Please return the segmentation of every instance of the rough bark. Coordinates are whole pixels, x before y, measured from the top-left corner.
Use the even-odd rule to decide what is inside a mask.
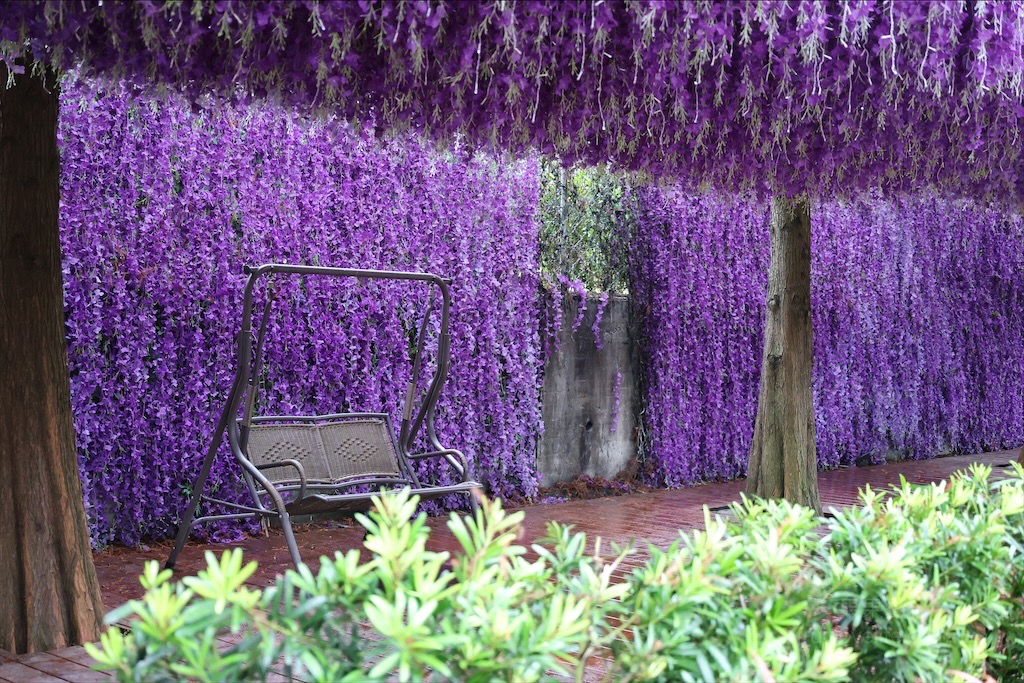
[[[59,196],[59,160],[57,146],[57,91],[38,77],[18,76],[14,86],[6,90],[7,69],[0,63],[0,316],[0,648],[18,653],[50,650],[97,639],[103,609],[91,552],[74,441],[65,336],[58,218]]]
[[[747,493],[765,498],[782,498],[821,510],[817,481],[816,435],[811,382],[813,359],[813,339],[810,304],[810,212],[807,200],[773,199],[771,215],[771,257],[768,280],[765,335],[760,386],[753,441],[748,466]]]

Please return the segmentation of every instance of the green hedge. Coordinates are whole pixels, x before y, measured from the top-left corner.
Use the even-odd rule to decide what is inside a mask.
[[[401,494],[385,498],[361,521],[368,530],[364,549],[321,559],[319,572],[291,570],[262,592],[243,584],[256,568],[236,550],[209,559],[207,570],[175,583],[152,562],[142,578],[147,595],[110,613],[108,622],[131,618],[129,633],[112,627],[89,653],[123,681],[264,679],[273,672],[318,681],[393,680],[524,681],[583,676],[588,666],[601,666],[608,680],[725,681],[811,681],[1024,680],[1024,471],[1018,466],[1008,478],[992,481],[990,468],[977,466],[943,484],[924,486],[906,484],[885,493],[863,491],[861,505],[825,519],[787,502],[746,500],[733,507],[733,520],[706,514],[706,530],[683,535],[668,549],[651,548],[648,561],[622,581],[613,580],[630,549],[617,549],[612,560],[589,547],[585,536],[555,523],[530,554],[519,542],[522,512],[508,514],[495,502],[486,502],[474,517],[453,515],[447,524],[463,548],[457,555],[428,551],[425,516],[413,517],[416,501]],[[217,637],[235,633],[238,643],[226,648]]]

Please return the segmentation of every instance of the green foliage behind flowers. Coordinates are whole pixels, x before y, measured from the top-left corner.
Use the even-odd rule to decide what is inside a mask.
[[[640,207],[629,176],[605,167],[566,167],[554,160],[542,160],[537,215],[540,226],[540,272],[549,277],[561,276],[583,283],[587,291],[598,292],[626,293],[629,289],[629,239],[635,227]]]
[[[263,592],[244,585],[255,568],[236,550],[208,559],[208,569],[175,584],[152,563],[142,578],[147,595],[109,614],[108,622],[130,617],[131,631],[109,630],[89,653],[121,680],[214,680],[265,679],[272,674],[299,675],[305,680],[390,680],[527,681],[605,676],[609,680],[713,681],[867,681],[1024,680],[1024,469],[1017,466],[1009,477],[992,481],[990,469],[978,466],[936,486],[903,485],[885,493],[864,490],[861,505],[826,519],[784,501],[743,500],[725,518],[706,513],[706,530],[683,535],[667,549],[650,548],[650,558],[622,581],[613,579],[630,550],[617,550],[610,559],[568,527],[552,523],[547,536],[529,549],[519,543],[522,512],[508,514],[495,502],[486,502],[474,516],[451,515],[448,526],[461,547],[457,554],[429,551],[425,516],[413,517],[417,500],[404,494],[379,499],[373,512],[359,519],[368,530],[365,548],[321,559],[319,571],[289,571]],[[602,669],[587,671],[601,653]],[[230,647],[217,639],[231,633]]]

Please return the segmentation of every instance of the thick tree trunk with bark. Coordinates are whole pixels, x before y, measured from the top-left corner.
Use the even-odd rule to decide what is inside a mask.
[[[765,498],[781,498],[821,511],[817,482],[816,433],[811,381],[813,358],[813,339],[810,303],[810,282],[811,249],[809,205],[805,199],[793,200],[778,196],[773,200],[771,214],[771,257],[768,280],[764,351],[754,435],[748,466],[747,493]]]
[[[7,69],[0,63],[0,228],[0,648],[18,653],[50,650],[97,639],[103,609],[89,541],[73,432],[64,321],[58,217],[59,195],[59,160],[57,146],[58,93],[39,78],[21,74],[12,88],[6,90]]]

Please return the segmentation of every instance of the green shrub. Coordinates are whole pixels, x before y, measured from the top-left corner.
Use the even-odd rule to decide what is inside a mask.
[[[1015,548],[1009,528],[1024,525],[1024,493],[1018,481],[1010,487],[989,484],[990,468],[976,466],[967,474],[957,474],[947,483],[916,487],[905,482],[887,496],[868,490],[862,493],[862,506],[838,513],[832,522],[828,554],[818,561],[830,593],[827,598],[830,612],[843,616],[840,624],[860,656],[852,674],[858,680],[942,680],[952,671],[981,673],[1006,664],[1005,653],[999,652],[1014,596],[1008,580],[1022,568],[1019,544]]]
[[[589,292],[626,293],[629,289],[629,267],[628,250],[630,237],[635,228],[639,206],[630,189],[634,182],[629,176],[605,167],[564,167],[557,160],[542,160],[537,218],[540,224],[540,264],[542,274],[551,277],[561,275],[583,283]]]
[[[683,535],[667,549],[650,548],[650,558],[622,581],[612,580],[629,551],[617,549],[610,560],[588,549],[586,536],[554,523],[530,555],[518,541],[522,513],[508,514],[495,502],[485,502],[476,516],[452,516],[448,525],[462,549],[453,556],[425,549],[429,533],[424,516],[413,517],[417,500],[404,494],[379,499],[373,512],[359,518],[368,531],[364,549],[321,559],[319,571],[289,571],[263,592],[245,586],[256,565],[243,565],[239,550],[208,557],[208,569],[176,584],[152,562],[142,578],[147,595],[107,615],[110,623],[130,616],[131,631],[109,630],[89,653],[121,680],[213,680],[266,679],[271,673],[296,674],[307,680],[392,680],[525,681],[582,677],[594,655],[602,655],[607,680],[722,681],[841,681],[1024,680],[1024,470],[992,483],[989,468],[977,467],[942,484],[920,487],[905,483],[887,493],[862,492],[862,505],[826,519],[783,501],[746,500],[733,506],[732,520],[706,514],[706,530]]]
[[[374,512],[359,518],[369,531],[365,544],[369,559],[354,551],[324,559],[316,576],[306,567],[287,573],[261,593],[243,585],[255,568],[254,562],[244,566],[239,549],[222,554],[219,561],[207,553],[208,569],[172,585],[169,573],[150,563],[142,579],[147,595],[107,615],[109,623],[131,616],[130,634],[113,628],[101,637],[101,648],[89,647],[92,656],[121,680],[218,680],[263,679],[273,671],[319,681],[418,680],[428,677],[466,681],[526,681],[574,673],[610,632],[604,615],[613,611],[628,587],[610,580],[618,562],[585,555],[586,537],[554,524],[536,560],[526,559],[526,549],[517,543],[522,512],[507,515],[497,502],[484,502],[475,517],[452,515],[448,526],[463,548],[457,557],[426,550],[428,531],[424,514],[412,519],[418,500],[403,494],[377,499]],[[236,634],[237,644],[226,647],[216,639],[224,633]]]
[[[855,657],[832,632],[824,615],[821,580],[807,563],[820,546],[813,511],[784,502],[745,501],[733,507],[738,521],[730,524],[705,512],[706,531],[683,535],[666,552],[651,548],[651,560],[631,576],[624,609],[633,616],[634,637],[612,643],[616,664],[625,673],[642,672],[645,678],[670,681],[773,680],[798,681],[843,681]]]

